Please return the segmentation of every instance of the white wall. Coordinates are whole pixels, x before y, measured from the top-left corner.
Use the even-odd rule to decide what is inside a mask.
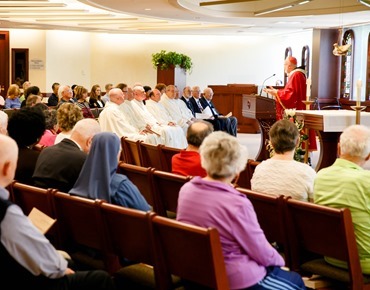
[[[191,86],[198,85],[202,88],[208,85],[235,83],[254,83],[260,86],[264,79],[276,72],[276,76],[268,80],[265,85],[274,85],[277,80],[283,80],[283,65],[285,48],[291,46],[294,55],[300,60],[301,50],[304,45],[312,46],[312,31],[308,30],[301,33],[270,37],[257,36],[253,37],[241,36],[200,36],[196,35],[182,36],[156,35],[126,35],[61,31],[10,30],[11,48],[30,48],[30,59],[38,57],[45,60],[45,71],[30,70],[30,79],[33,84],[39,86],[42,91],[50,93],[52,83],[57,82],[70,85],[75,84],[83,85],[90,90],[92,85],[100,84],[104,91],[104,85],[109,82],[115,84],[122,82],[132,85],[137,82],[154,87],[156,83],[156,72],[151,62],[151,54],[164,50],[183,53],[191,57],[194,65],[192,72],[187,77],[187,84]]]

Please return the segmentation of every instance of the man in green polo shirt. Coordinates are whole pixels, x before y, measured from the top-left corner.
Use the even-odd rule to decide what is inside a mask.
[[[331,167],[321,169],[317,174],[314,183],[314,202],[318,204],[324,205],[336,208],[349,208],[351,212],[362,269],[364,274],[370,274],[370,171],[363,169],[363,167],[370,156],[370,129],[362,125],[353,125],[346,128],[341,135],[338,148],[339,156]],[[343,268],[347,268],[346,263],[330,258],[326,257],[326,261],[331,264]]]

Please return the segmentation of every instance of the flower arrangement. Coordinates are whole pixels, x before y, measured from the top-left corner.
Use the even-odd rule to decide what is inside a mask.
[[[164,50],[161,50],[160,52],[152,54],[152,63],[154,68],[158,68],[162,70],[168,69],[171,66],[178,66],[183,69],[187,72],[191,71],[193,65],[192,61],[190,57],[186,55],[171,51],[168,52]]]
[[[296,111],[296,109],[285,109],[283,118],[292,122],[296,125],[297,128],[300,133],[299,142],[296,148],[294,156],[294,160],[301,162],[305,161],[304,160],[305,150],[302,146],[304,142],[308,139],[308,135],[306,133],[303,129],[304,125],[304,122],[302,121],[297,120]],[[266,149],[269,151],[269,154],[271,158],[275,153],[273,148],[269,142]]]

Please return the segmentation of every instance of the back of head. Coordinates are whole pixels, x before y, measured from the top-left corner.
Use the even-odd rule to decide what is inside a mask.
[[[186,138],[187,138],[187,143],[196,147],[200,147],[200,146],[205,138],[214,131],[213,125],[210,123],[202,120],[198,120],[194,122],[188,127]]]
[[[116,172],[118,164],[118,156],[120,149],[120,139],[116,134],[108,132],[102,132],[96,134],[93,138],[90,152],[89,153],[78,178],[74,186],[70,191],[71,193],[87,197],[93,199],[103,199],[110,203],[111,189],[111,181],[113,176]],[[99,182],[95,181],[99,180]]]
[[[295,124],[288,120],[279,120],[273,124],[273,125],[270,129],[269,134],[270,138],[270,142],[274,149],[275,153],[280,154],[294,150],[296,148],[299,136],[299,132]]]
[[[354,157],[363,159],[367,158],[370,153],[370,129],[363,125],[353,125],[348,127],[344,130],[340,136],[340,142],[339,140],[340,149],[340,153],[341,157],[346,156],[350,157]]]
[[[51,130],[53,130],[55,127],[57,123],[57,111],[55,109],[51,109],[49,110],[45,110],[43,111],[45,118],[45,125],[46,129]]]
[[[201,158],[202,167],[206,170],[208,176],[214,179],[218,179],[234,177],[244,169],[247,163],[248,157],[248,153],[247,148],[239,143],[236,137],[221,131],[216,131],[207,136],[200,147],[199,151]]]
[[[94,135],[101,132],[101,128],[98,122],[94,119],[90,118],[86,118],[81,120],[77,122],[71,133],[70,139],[77,143],[85,153],[89,153]]]
[[[40,90],[39,87],[35,86],[31,86],[27,88],[25,92],[25,97],[26,101],[27,99],[31,94],[34,95],[38,95],[40,94]]]
[[[0,186],[5,187],[13,181],[17,164],[18,154],[18,147],[15,141],[11,138],[5,135],[0,134],[0,157],[1,155],[0,162]]]
[[[38,103],[41,103],[42,99],[40,95],[30,94],[26,99],[26,106],[31,107],[29,106],[33,106]]]
[[[87,119],[82,119],[77,122],[73,129],[71,134],[71,138],[74,136],[78,135],[85,139],[92,137],[96,134],[101,132],[101,129],[99,123],[95,119],[89,118],[85,118]]]
[[[0,112],[0,134],[5,134],[6,136],[7,132],[8,116],[5,112],[1,111]]]
[[[83,119],[83,116],[81,108],[76,105],[75,104],[66,102],[66,103],[61,104],[57,111],[57,116],[58,124],[61,130],[66,131],[70,131],[75,125],[79,120]]]
[[[33,145],[39,141],[45,130],[45,118],[43,114],[39,109],[32,107],[25,107],[18,110],[11,115],[9,119],[8,128],[8,132],[9,136],[13,138],[17,143],[20,148],[29,146]]]

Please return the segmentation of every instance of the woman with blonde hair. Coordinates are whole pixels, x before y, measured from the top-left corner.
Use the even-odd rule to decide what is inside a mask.
[[[199,150],[202,167],[208,172],[205,178],[195,177],[181,188],[178,199],[177,220],[205,228],[212,227],[218,230],[220,237],[230,289],[256,290],[273,289],[306,289],[302,279],[297,273],[286,271],[280,268],[284,265],[284,259],[267,240],[264,233],[259,224],[253,206],[246,196],[235,189],[231,183],[246,166],[248,155],[246,147],[240,144],[234,136],[221,131],[216,131],[207,136],[202,143]]]
[[[19,98],[20,94],[20,90],[18,85],[16,84],[11,84],[8,89],[7,94],[6,101],[5,99],[5,104],[4,108],[6,109],[11,108],[19,108],[21,107],[21,103]]]
[[[66,102],[66,103],[61,104],[57,111],[57,123],[60,131],[57,136],[54,144],[58,143],[65,138],[69,138],[71,134],[71,132],[76,123],[83,118],[82,110],[76,105],[75,104]]]

